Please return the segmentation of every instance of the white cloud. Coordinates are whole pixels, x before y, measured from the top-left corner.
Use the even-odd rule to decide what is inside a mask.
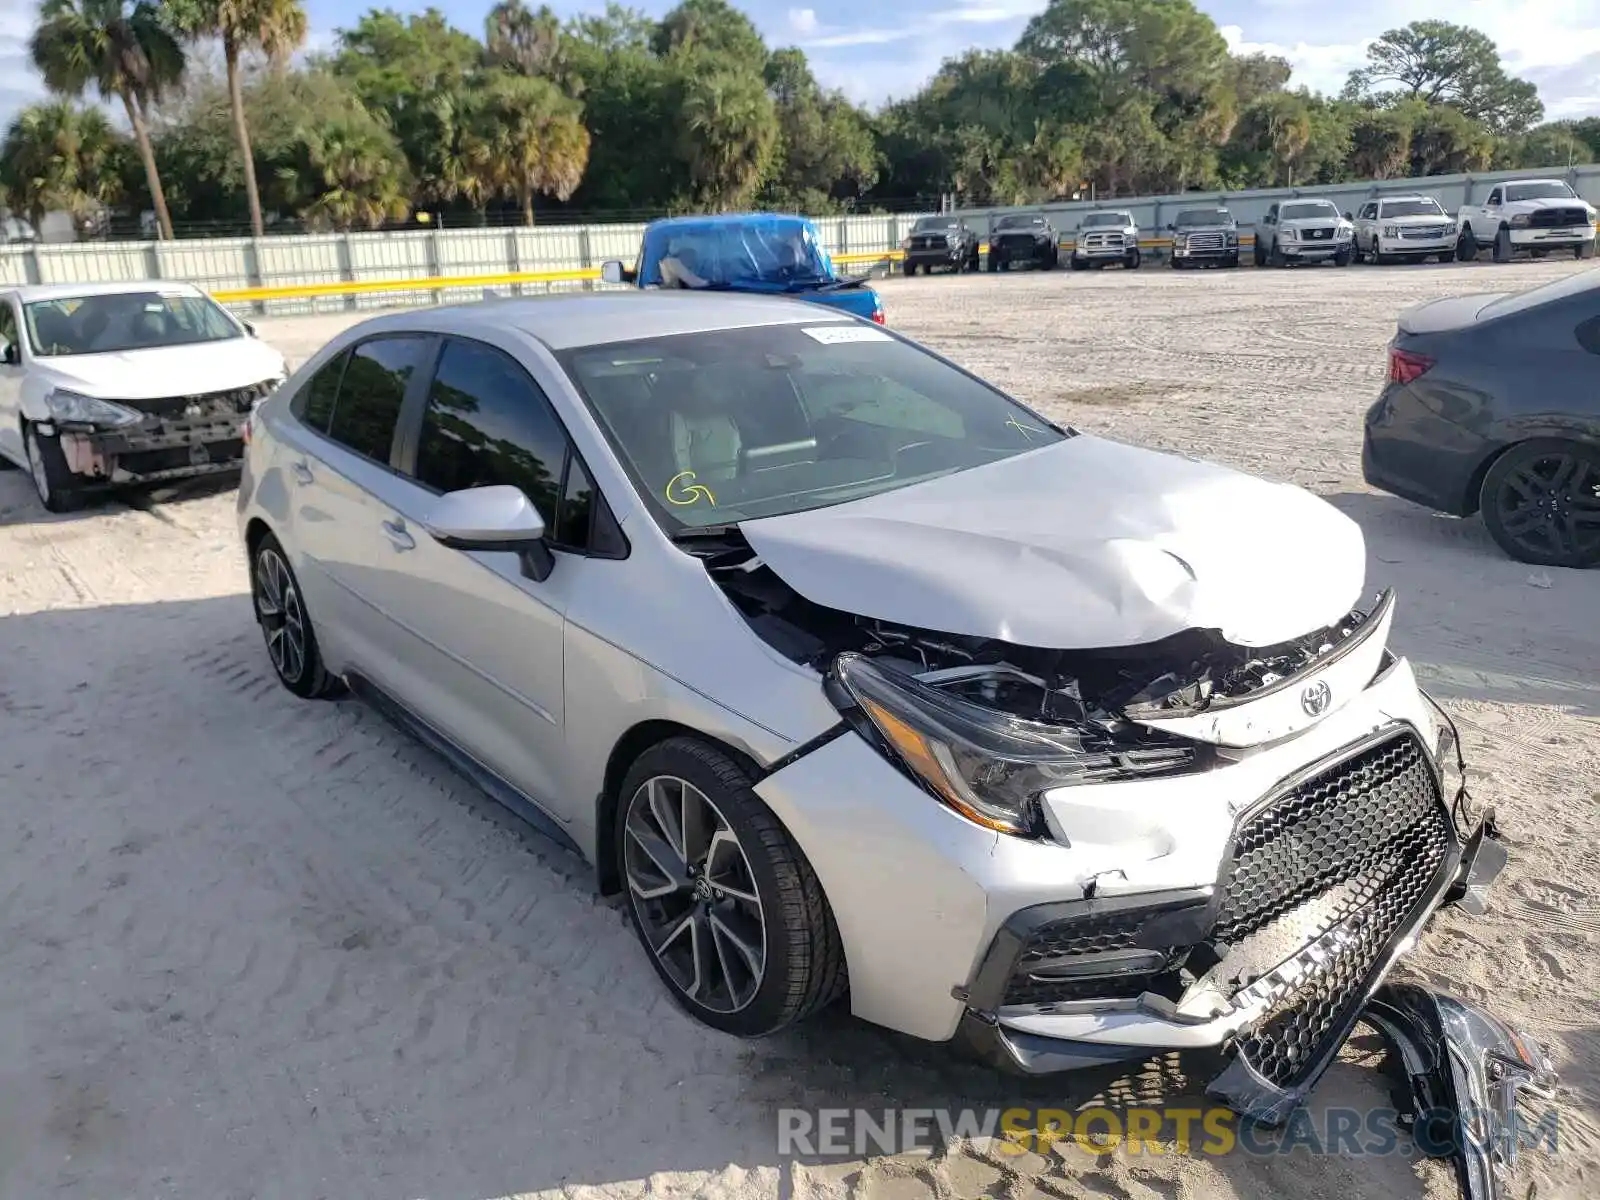
[[[791,8],[787,14],[788,24],[791,31],[797,34],[804,35],[814,32],[818,26],[818,20],[814,9],[804,8],[797,9]]]
[[[20,109],[42,97],[43,87],[31,64],[28,45],[34,22],[34,12],[28,0],[0,0],[0,134],[7,127]]]
[[[1031,16],[1044,8],[1043,0],[990,0],[990,2],[937,10],[912,16],[895,27],[831,28],[817,24],[813,10],[800,10],[812,18],[811,34],[800,43],[806,49],[825,49],[888,44],[927,37],[929,29],[950,26],[973,26],[1000,25]],[[968,47],[951,45],[944,48],[945,54],[955,54]],[[791,26],[797,10],[790,10]]]
[[[1224,25],[1220,31],[1231,52],[1237,54],[1262,54],[1285,58],[1295,70],[1291,82],[1327,94],[1337,94],[1342,88],[1350,71],[1366,62],[1366,50],[1372,39],[1349,43],[1315,44],[1302,41],[1290,46],[1269,42],[1255,42],[1246,40],[1243,29],[1237,25]]]

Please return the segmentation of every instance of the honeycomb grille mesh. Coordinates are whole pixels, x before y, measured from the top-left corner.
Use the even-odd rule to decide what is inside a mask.
[[[1030,1004],[1045,1005],[1074,999],[1136,995],[1143,989],[1144,976],[1119,981],[1122,986],[1109,985],[1108,981],[1032,979],[1029,973],[1048,960],[1135,947],[1137,930],[1149,915],[1144,910],[1052,922],[1038,927],[1032,932],[1016,962],[1003,1002],[1008,1005]]]
[[[1417,739],[1406,734],[1373,747],[1325,771],[1276,800],[1241,827],[1235,843],[1234,861],[1215,931],[1216,940],[1232,945],[1294,908],[1361,874],[1415,826],[1441,814],[1436,780]]]

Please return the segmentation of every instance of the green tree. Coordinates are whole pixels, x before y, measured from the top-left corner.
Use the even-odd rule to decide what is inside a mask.
[[[1494,163],[1497,169],[1526,169],[1550,167],[1565,167],[1590,162],[1595,153],[1590,145],[1579,135],[1576,122],[1554,122],[1533,128],[1525,134],[1503,139]]]
[[[10,124],[0,149],[0,194],[11,211],[26,214],[37,231],[48,212],[66,211],[81,229],[100,213],[102,207],[117,199],[121,186],[115,164],[122,141],[100,108],[81,107],[65,100],[34,105],[22,110]]]
[[[231,112],[253,232],[258,238],[265,230],[244,99],[240,57],[247,51],[260,51],[273,63],[281,66],[305,41],[308,21],[299,0],[167,0],[177,25],[192,37],[218,38],[222,46]]]
[[[363,111],[332,115],[299,131],[298,163],[285,171],[289,191],[302,197],[299,214],[312,227],[347,231],[362,227],[375,229],[390,221],[403,219],[410,210],[408,173],[393,136],[380,124]]]
[[[489,12],[486,22],[487,59],[491,66],[502,67],[525,75],[551,79],[573,96],[581,94],[583,84],[575,71],[568,52],[568,38],[558,17],[547,4],[533,11],[521,0],[501,0]]]
[[[1405,98],[1452,106],[1472,120],[1487,125],[1493,133],[1519,133],[1542,118],[1543,106],[1532,83],[1509,76],[1504,70],[1496,44],[1481,31],[1443,21],[1425,20],[1386,32],[1368,47],[1368,65],[1351,73],[1345,87],[1345,97],[1392,105]]]
[[[706,74],[691,72],[682,85],[680,151],[688,167],[693,194],[698,203],[720,213],[747,203],[767,177],[779,137],[775,107],[760,77],[746,71],[728,69]]]
[[[726,65],[735,65],[758,72],[764,68],[767,51],[765,42],[748,16],[723,0],[684,0],[665,15],[652,37],[652,48],[659,58],[677,51],[689,51],[708,56]]]
[[[581,182],[589,160],[590,134],[583,124],[581,107],[549,80],[495,71],[489,79],[467,140],[466,160],[486,191],[516,198],[526,225],[534,225],[534,195],[548,195],[562,201],[569,199]]]
[[[879,174],[879,154],[873,132],[862,114],[839,93],[823,91],[816,82],[801,50],[787,49],[774,52],[767,60],[765,79],[776,110],[779,135],[775,164],[762,200],[773,207],[818,213],[828,211],[840,200],[857,198],[874,184]]]
[[[1411,121],[1410,172],[1412,176],[1462,173],[1486,169],[1492,164],[1497,140],[1490,131],[1453,106],[1441,104],[1427,104],[1419,100],[1407,100],[1400,107]]]
[[[70,97],[80,97],[92,86],[104,100],[120,99],[133,131],[162,238],[173,238],[172,225],[153,152],[147,120],[149,106],[182,77],[185,61],[182,47],[161,6],[152,0],[44,0],[30,45],[31,56],[49,90]]]
[[[1411,151],[1412,121],[1406,112],[1394,110],[1362,109],[1352,119],[1350,129],[1350,150],[1347,162],[1348,174],[1357,179],[1389,179],[1405,174],[1409,170]]]

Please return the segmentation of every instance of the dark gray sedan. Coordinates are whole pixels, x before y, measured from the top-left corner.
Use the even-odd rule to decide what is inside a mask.
[[[1450,515],[1466,516],[1481,511],[1490,536],[1513,558],[1540,565],[1574,567],[1600,566],[1600,271],[1587,271],[1528,291],[1451,297],[1402,312],[1389,349],[1388,382],[1365,418],[1363,473],[1371,485]]]

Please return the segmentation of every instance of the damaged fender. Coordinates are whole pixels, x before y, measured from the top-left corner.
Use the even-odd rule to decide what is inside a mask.
[[[1454,996],[1407,984],[1390,984],[1377,990],[1363,1015],[1389,1042],[1407,1081],[1416,1120],[1414,1136],[1420,1148],[1431,1157],[1456,1156],[1457,1177],[1466,1200],[1498,1200],[1509,1197],[1521,1133],[1517,1102],[1524,1093],[1547,1100],[1553,1099],[1557,1076],[1539,1043],[1480,1008]]]

